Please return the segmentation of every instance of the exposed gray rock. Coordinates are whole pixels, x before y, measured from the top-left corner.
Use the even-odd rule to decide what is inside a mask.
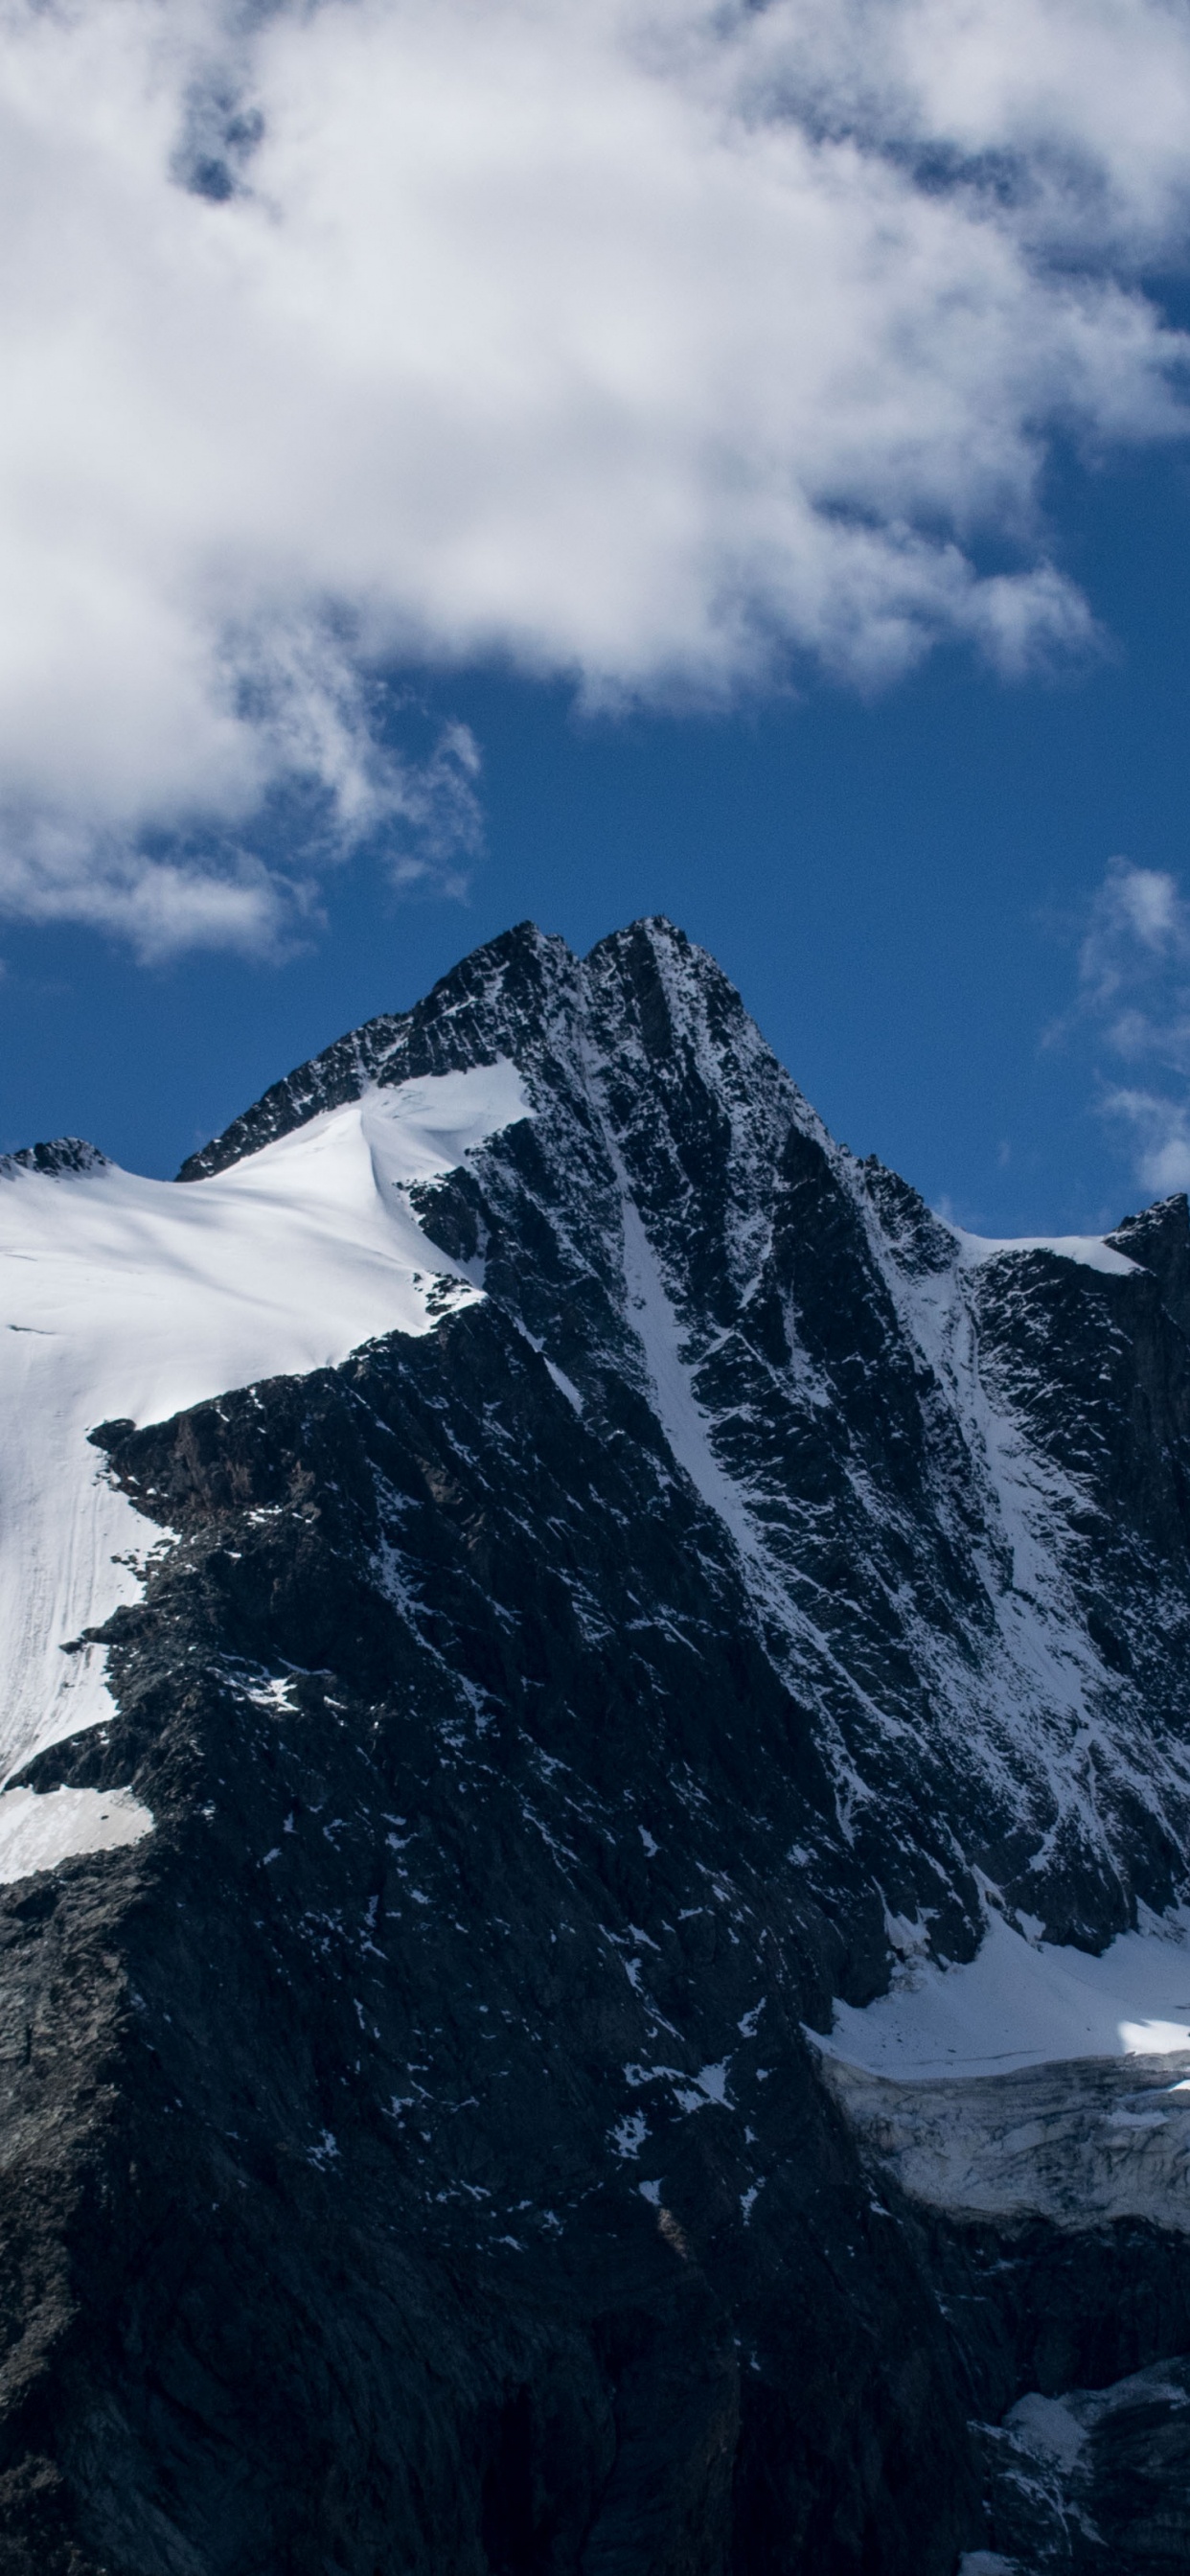
[[[96,1147],[82,1138],[64,1137],[36,1144],[9,1154],[0,1155],[0,1176],[9,1176],[17,1170],[35,1171],[49,1177],[90,1174],[110,1168],[110,1159]]]

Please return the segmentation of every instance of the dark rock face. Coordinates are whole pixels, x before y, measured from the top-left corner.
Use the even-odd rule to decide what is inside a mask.
[[[199,1180],[361,1091],[512,1057],[535,1113],[411,1196],[427,1235],[486,1296],[417,1339],[393,1333],[336,1368],[237,1390],[164,1424],[107,1423],[94,1435],[112,1475],[161,1534],[143,1598],[104,1630],[118,1720],[37,1757],[29,1787],[132,1785],[157,1820],[150,1838],[0,1891],[1,2576],[948,2576],[968,2550],[1026,2567],[1185,2564],[1180,2378],[1085,2413],[1048,2467],[1003,2417],[1024,2395],[1103,2390],[1190,2348],[1190,2236],[1151,2222],[994,2224],[927,2206],[875,2167],[806,2035],[885,1990],[907,1924],[942,1958],[971,1957],[991,1903],[1090,1949],[1185,1891],[1190,1803],[1185,1680],[1190,1597],[1190,1237],[1184,1200],[1127,1221],[1106,1270],[1039,1248],[972,1261],[902,1181],[834,1147],[712,964],[666,924],[640,923],[580,961],[527,926],[475,954],[408,1016],[376,1021],[279,1085],[181,1175]],[[1147,2504],[1121,2503],[1136,2449]],[[1083,2513],[1110,2556],[1078,2557]]]
[[[1063,2401],[1028,2398],[1012,2411],[1003,2427],[986,2428],[991,2514],[997,2546],[990,2565],[1068,2572],[1068,2576],[1109,2576],[1121,2565],[1141,2576],[1166,2576],[1190,2562],[1190,2363],[1183,2359],[1157,2365],[1102,2388],[1073,2390]]]
[[[83,1174],[108,1168],[108,1158],[93,1145],[79,1138],[67,1137],[36,1144],[11,1154],[0,1155],[0,1177],[18,1170],[35,1171],[47,1177],[59,1177],[65,1174]]]

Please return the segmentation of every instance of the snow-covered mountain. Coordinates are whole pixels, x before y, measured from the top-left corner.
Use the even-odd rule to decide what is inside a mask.
[[[322,1115],[194,1192],[129,1175],[77,1140],[0,1160],[0,1244],[6,1305],[0,1392],[7,1432],[0,1460],[0,1626],[10,1657],[0,1733],[0,1760],[10,1772],[47,1744],[111,1715],[102,1649],[86,1647],[64,1664],[61,1645],[140,1594],[145,1521],[101,1472],[87,1431],[112,1414],[152,1423],[259,1377],[331,1366],[376,1332],[419,1333],[475,1294],[427,1239],[408,1207],[407,1185],[448,1171],[486,1135],[526,1114],[516,1069],[505,1059],[482,1071],[461,1071],[366,1096]],[[0,1873],[5,1869],[3,1811],[0,1807]]]
[[[652,920],[578,958],[528,924],[474,954],[411,1013],[372,1022],[287,1079],[166,1185],[135,1179],[73,1142],[1,1165],[0,1631],[6,1646],[0,1839],[7,2428],[0,2491],[13,2576],[294,2576],[424,2569],[473,2576],[691,2576],[1186,2564],[1190,2534],[1178,2467],[1190,2336],[1190,1230],[1178,1198],[1095,1238],[993,1244],[942,1223],[902,1180],[832,1142],[710,959]]]

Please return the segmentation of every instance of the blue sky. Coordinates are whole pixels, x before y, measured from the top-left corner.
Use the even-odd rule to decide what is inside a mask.
[[[834,1132],[889,1161],[961,1220],[987,1232],[1094,1228],[1190,1175],[1190,915],[1184,909],[1190,526],[1185,261],[1190,152],[1190,23],[1147,0],[1025,0],[958,13],[918,0],[706,15],[689,0],[633,10],[494,0],[481,25],[464,0],[339,0],[253,28],[199,0],[176,17],[93,4],[66,23],[32,11],[0,81],[0,139],[23,179],[29,270],[0,280],[0,314],[22,391],[0,478],[0,544],[12,571],[0,632],[0,1143],[81,1131],[133,1168],[164,1173],[286,1068],[374,1010],[404,1006],[470,946],[527,914],[581,947],[638,913],[663,909],[712,949]]]

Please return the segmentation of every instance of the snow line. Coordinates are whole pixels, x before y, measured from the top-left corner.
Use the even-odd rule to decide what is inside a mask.
[[[87,1432],[107,1418],[149,1423],[270,1375],[303,1373],[340,1362],[363,1341],[394,1330],[420,1335],[433,1328],[427,1294],[447,1277],[457,1307],[483,1293],[423,1233],[408,1199],[409,1185],[453,1169],[490,1136],[531,1113],[516,1067],[504,1057],[492,1065],[368,1091],[361,1099],[320,1115],[222,1173],[187,1185],[143,1179],[107,1163],[53,1174],[7,1164],[0,1176],[0,1400],[6,1432],[0,1450],[0,1774],[9,1777],[42,1748],[113,1716],[102,1649],[76,1641],[140,1594],[146,1550],[158,1535],[111,1484]],[[122,1811],[118,1794],[71,1808],[70,1850],[108,1848]],[[0,1810],[0,1841],[15,1830],[11,1808]],[[33,1849],[23,1825],[12,1848]],[[80,1843],[89,1815],[96,1840]]]

